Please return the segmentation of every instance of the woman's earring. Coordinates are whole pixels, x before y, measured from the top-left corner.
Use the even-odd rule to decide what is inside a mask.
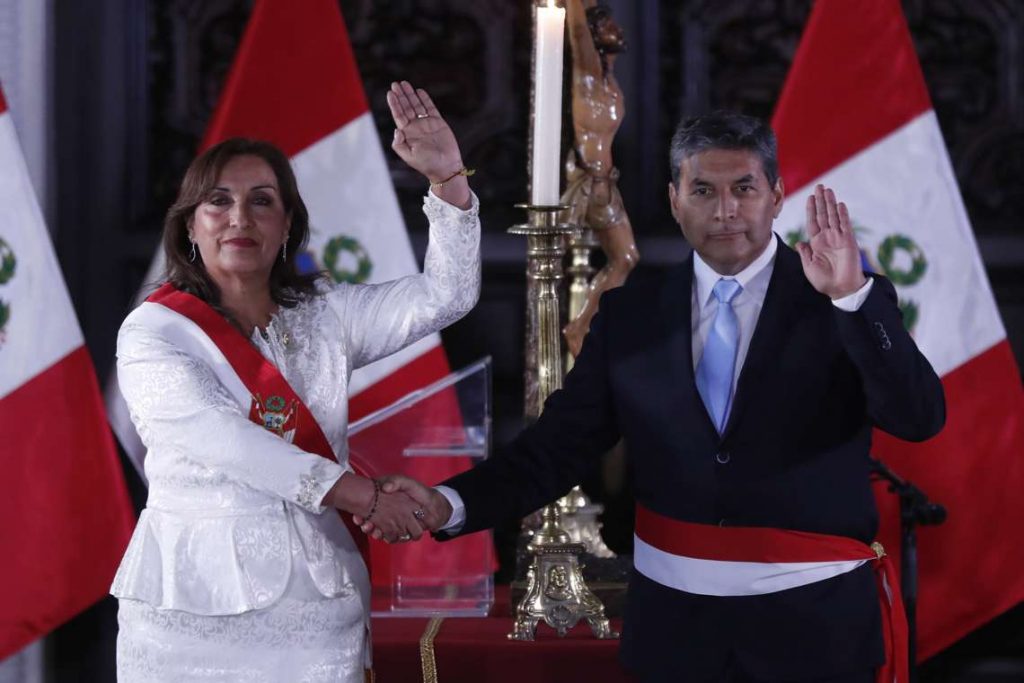
[[[287,261],[287,239],[283,242],[282,249],[282,261],[285,262]]]
[[[196,246],[196,242],[191,240],[191,248],[189,260],[191,262],[195,262],[197,253]]]

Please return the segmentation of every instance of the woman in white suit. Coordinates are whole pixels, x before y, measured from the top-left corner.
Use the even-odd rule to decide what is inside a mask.
[[[192,162],[164,225],[164,244],[168,266],[167,283],[125,319],[118,337],[118,377],[135,425],[148,450],[145,464],[150,496],[111,589],[119,599],[118,677],[122,681],[363,681],[370,669],[368,573],[340,512],[371,518],[385,541],[417,539],[432,521],[415,502],[351,471],[347,455],[347,384],[353,370],[398,350],[462,317],[477,302],[480,278],[478,202],[470,191],[457,142],[427,94],[404,83],[393,84],[387,98],[396,124],[394,151],[432,183],[423,205],[431,226],[424,273],[377,285],[332,285],[320,277],[299,275],[295,259],[309,234],[308,216],[286,156],[270,144],[234,138],[212,148]]]

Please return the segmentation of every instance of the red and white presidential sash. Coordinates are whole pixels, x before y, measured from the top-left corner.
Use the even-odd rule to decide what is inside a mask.
[[[158,305],[157,309],[143,314],[157,324],[162,335],[190,354],[207,362],[224,387],[236,398],[251,420],[303,450],[337,462],[337,457],[329,441],[310,410],[276,367],[271,363],[234,327],[220,314],[199,298],[166,283],[149,296],[143,306]],[[342,514],[343,518],[365,561],[369,563],[368,543],[364,534],[358,531],[348,514]],[[159,315],[160,307],[170,310],[195,324],[191,325],[177,317],[166,324],[159,324],[154,318]]]
[[[195,296],[177,289],[167,282],[145,300],[161,305],[191,320],[213,344],[229,366],[213,366],[215,374],[222,378],[226,371],[232,371],[245,387],[247,400],[241,402],[252,421],[276,433],[300,448],[336,462],[337,458],[327,438],[306,405],[275,366],[268,361],[242,334],[208,304]]]
[[[908,673],[908,635],[906,618],[893,565],[879,543],[867,544],[847,537],[762,527],[725,527],[681,521],[664,516],[638,505],[636,511],[634,561],[636,570],[657,583],[686,592],[722,596],[758,595],[776,592],[840,575],[868,562],[873,562],[879,589],[885,643],[886,663],[878,672],[878,683],[906,683]]]

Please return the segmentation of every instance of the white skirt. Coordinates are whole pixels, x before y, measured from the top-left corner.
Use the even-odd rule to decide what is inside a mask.
[[[292,576],[283,596],[269,607],[236,615],[206,616],[175,610],[157,609],[141,601],[126,599],[119,600],[117,655],[118,682],[123,683],[241,682],[246,683],[363,683],[369,660],[369,641],[366,617],[358,594],[326,599],[315,589],[303,565],[293,565]]]

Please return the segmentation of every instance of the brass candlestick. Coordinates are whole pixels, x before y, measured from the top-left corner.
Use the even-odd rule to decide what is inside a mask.
[[[567,533],[558,526],[559,509],[556,504],[543,507],[543,525],[535,534],[528,548],[533,556],[527,575],[527,588],[525,596],[517,606],[513,633],[508,634],[508,639],[534,641],[536,624],[542,619],[562,637],[582,619],[586,620],[595,636],[600,639],[618,638],[619,634],[611,630],[602,602],[587,588],[577,556],[584,551],[583,545],[569,542]]]
[[[571,232],[572,226],[559,222],[559,215],[567,206],[516,205],[528,211],[528,223],[514,226],[509,233],[527,236],[527,294],[525,386],[525,418],[530,423],[540,416],[546,398],[562,386],[562,364],[560,334],[559,287],[562,279],[566,234]],[[533,640],[537,623],[542,619],[562,636],[581,619],[586,619],[597,638],[615,638],[619,635],[611,631],[603,606],[586,585],[582,575],[579,556],[585,549],[581,544],[570,542],[570,537],[560,525],[560,509],[556,503],[542,509],[543,524],[534,534],[528,546],[531,557],[525,596],[517,605],[514,629],[507,637],[516,640]]]
[[[528,212],[529,222],[510,227],[508,233],[527,236],[527,310],[525,336],[525,385],[524,414],[527,422],[535,421],[540,415],[547,397],[562,386],[559,288],[563,275],[563,263],[565,252],[565,236],[572,231],[572,226],[559,221],[559,214],[567,207],[561,206],[539,206],[528,204],[516,204]]]

